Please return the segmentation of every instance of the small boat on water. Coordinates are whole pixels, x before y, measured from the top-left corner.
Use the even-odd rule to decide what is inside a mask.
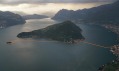
[[[5,42],[8,44],[12,44],[12,42]]]

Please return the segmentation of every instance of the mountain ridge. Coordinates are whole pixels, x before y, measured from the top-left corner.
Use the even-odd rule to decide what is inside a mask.
[[[0,28],[3,28],[15,25],[22,24],[26,23],[25,19],[24,19],[18,14],[13,13],[9,11],[4,11],[6,12],[0,11]]]
[[[114,3],[102,5],[100,6],[87,9],[77,10],[76,11],[63,9],[61,10],[56,14],[54,15],[56,16],[52,17],[52,19],[57,20],[63,21],[66,20],[74,20],[86,23],[93,23],[104,24],[102,23],[106,24],[111,23],[117,23],[115,24],[119,23],[119,0],[115,2]]]

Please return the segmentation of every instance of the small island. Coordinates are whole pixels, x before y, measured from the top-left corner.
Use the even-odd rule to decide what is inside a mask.
[[[20,38],[42,38],[54,40],[64,42],[70,43],[74,43],[78,42],[82,40],[84,40],[84,38],[81,33],[82,31],[79,27],[72,22],[70,21],[66,21],[58,24],[51,25],[47,27],[42,29],[36,30],[29,32],[23,32],[18,34],[17,37]]]

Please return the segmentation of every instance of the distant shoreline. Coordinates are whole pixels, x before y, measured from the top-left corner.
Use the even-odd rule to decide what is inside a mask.
[[[111,67],[113,71],[118,71],[119,69],[117,68],[119,65],[119,44],[117,45],[115,45],[110,48],[110,50],[113,54],[117,56],[117,58],[111,62],[101,66],[101,68],[100,66],[98,70],[101,71],[108,71],[104,69],[109,69],[110,71],[110,67]],[[118,38],[119,36],[119,25],[106,24],[104,25],[100,25],[103,27],[115,33],[116,35],[117,33]],[[119,38],[118,39],[117,37],[117,41],[119,41]],[[115,65],[115,66],[114,67],[114,65]],[[117,67],[116,68],[116,66],[117,66]]]

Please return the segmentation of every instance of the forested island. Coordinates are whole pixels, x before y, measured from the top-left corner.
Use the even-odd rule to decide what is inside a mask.
[[[36,30],[29,32],[23,32],[17,35],[18,38],[41,38],[50,39],[58,41],[66,42],[71,43],[75,43],[81,41],[79,40],[84,40],[84,38],[81,33],[82,31],[79,27],[72,22],[70,21],[66,21],[58,24],[51,25],[47,27],[42,29]]]

